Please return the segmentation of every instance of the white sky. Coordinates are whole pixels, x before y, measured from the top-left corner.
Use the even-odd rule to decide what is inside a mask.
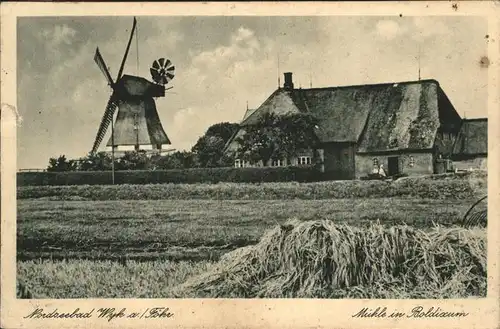
[[[418,80],[418,54],[420,48],[421,78],[438,80],[459,113],[471,117],[487,117],[487,70],[479,65],[480,58],[487,53],[487,21],[478,17],[344,17],[138,17],[138,52],[134,38],[124,73],[140,75],[150,79],[149,68],[153,60],[162,57],[170,58],[176,67],[176,78],[168,85],[174,87],[166,97],[157,100],[157,108],[164,127],[175,149],[189,149],[211,124],[224,121],[239,122],[245,111],[247,100],[251,109],[258,106],[277,88],[278,70],[277,59],[279,53],[281,77],[284,71],[293,72],[295,86],[309,87],[311,75],[313,87],[349,85]],[[51,17],[45,18],[20,18],[18,24],[18,106],[23,122],[18,132],[18,168],[46,168],[49,158],[64,154],[69,158],[81,157],[90,151],[110,92],[102,74],[92,59],[98,45],[114,79],[124,52],[132,22],[132,17]]]

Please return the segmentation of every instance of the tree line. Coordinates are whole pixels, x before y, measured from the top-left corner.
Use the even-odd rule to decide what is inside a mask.
[[[249,126],[241,127],[244,132],[235,137],[234,141],[238,144],[238,148],[232,153],[224,153],[225,144],[240,130],[240,125],[234,123],[224,122],[212,125],[189,151],[178,151],[164,155],[154,155],[150,156],[144,150],[126,152],[120,157],[114,160],[115,170],[157,170],[224,167],[233,166],[236,158],[256,163],[261,160],[265,163],[270,160],[290,158],[302,149],[314,149],[318,142],[316,134],[317,121],[313,116],[306,114],[292,114],[277,116],[270,114],[263,114],[256,123]],[[49,159],[47,170],[52,172],[71,171],[101,171],[112,170],[112,159],[109,152],[99,152],[74,160],[67,159],[65,155]]]

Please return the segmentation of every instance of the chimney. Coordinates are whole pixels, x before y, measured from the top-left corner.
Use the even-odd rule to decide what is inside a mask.
[[[294,86],[292,78],[292,74],[291,72],[288,72],[284,73],[284,89],[287,90],[293,90],[294,88]]]

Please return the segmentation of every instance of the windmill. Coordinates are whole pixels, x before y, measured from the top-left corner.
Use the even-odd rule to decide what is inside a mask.
[[[136,17],[134,19],[131,34],[115,81],[113,81],[109,71],[97,47],[94,59],[113,91],[107,103],[91,152],[93,154],[97,151],[105,135],[110,124],[112,132],[107,146],[111,148],[113,156],[115,150],[122,146],[134,146],[135,150],[146,149],[161,151],[163,145],[167,145],[171,143],[161,124],[156,107],[154,98],[165,96],[165,86],[174,76],[175,69],[170,60],[162,58],[154,61],[150,70],[154,83],[142,77],[123,74],[124,68],[137,23]],[[115,123],[113,119],[116,108],[118,111]]]

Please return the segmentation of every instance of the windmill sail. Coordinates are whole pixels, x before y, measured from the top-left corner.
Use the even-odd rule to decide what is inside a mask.
[[[117,106],[116,105],[112,95],[109,99],[103,116],[99,127],[93,147],[91,153],[95,153],[99,147],[99,146],[102,141],[111,122],[113,120],[113,116]]]
[[[96,51],[94,58],[94,60],[103,73],[107,80],[108,81],[108,85],[113,86],[114,83],[103,59],[99,51],[99,48],[97,48]]]
[[[118,75],[116,80],[118,80],[121,78],[125,64],[128,54],[133,37],[134,31],[135,31],[137,22],[135,16],[134,18],[133,25],[130,36],[122,62],[119,70]]]

